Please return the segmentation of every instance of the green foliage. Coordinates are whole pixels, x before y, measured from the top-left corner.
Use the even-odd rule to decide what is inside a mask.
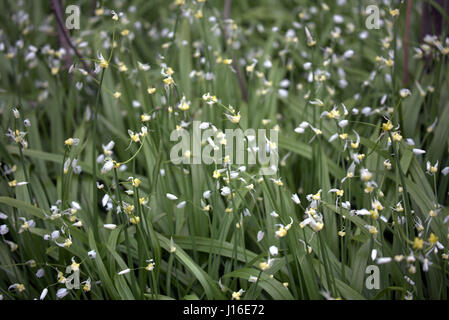
[[[408,67],[403,58],[406,2],[392,1],[390,7],[380,5],[381,28],[367,30],[365,8],[373,1],[321,1],[233,1],[229,17],[224,17],[223,1],[119,1],[100,1],[102,8],[92,8],[92,1],[79,1],[81,29],[68,31],[77,53],[64,44],[47,1],[8,1],[0,16],[0,111],[0,162],[0,204],[2,235],[0,241],[0,297],[4,299],[35,299],[48,287],[47,299],[57,299],[58,289],[65,288],[66,267],[79,264],[81,288],[69,290],[65,299],[343,299],[448,299],[448,172],[449,100],[447,20],[438,38],[419,39],[420,7],[414,2],[411,17],[410,40]],[[280,138],[271,150],[279,154],[279,170],[274,176],[259,175],[260,166],[245,163],[245,171],[239,165],[173,164],[170,134],[184,126],[189,133],[194,120],[209,123],[218,129],[277,129]],[[366,285],[368,265],[380,267],[380,288],[371,290]],[[409,70],[410,80],[403,84],[405,68]],[[391,8],[399,8],[399,17],[389,13]],[[224,186],[231,188],[229,196],[221,191]],[[207,92],[218,100],[204,98]],[[291,200],[297,193],[300,204]],[[239,121],[228,121],[240,114]],[[113,168],[104,169],[109,160]]]

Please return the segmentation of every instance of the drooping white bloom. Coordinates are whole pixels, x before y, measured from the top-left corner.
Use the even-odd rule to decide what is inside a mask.
[[[71,204],[72,208],[76,209],[77,210],[81,210],[81,207],[78,202],[72,201]]]
[[[362,168],[360,171],[360,176],[362,181],[369,181],[372,177],[372,173],[367,169],[366,168]]]
[[[345,209],[349,210],[351,209],[351,205],[349,201],[346,201],[342,203],[341,206]]]
[[[258,230],[257,237],[257,242],[260,242],[264,237],[264,232],[260,230],[259,232]]]
[[[0,226],[0,235],[4,235],[8,233],[9,231],[8,226],[5,224],[4,224]]]
[[[274,211],[273,210],[270,214],[270,216],[274,217],[275,218],[279,217],[279,215]]]
[[[211,195],[211,191],[209,190],[208,190],[203,193],[203,197],[206,199],[209,199]]]
[[[294,202],[299,205],[301,202],[297,194],[295,193],[294,195],[293,193],[291,198],[293,201]]]
[[[339,120],[339,124],[338,122],[339,127],[343,128],[347,126],[349,122],[348,120],[341,120],[340,122]]]
[[[186,204],[186,201],[180,201],[182,202],[178,203],[177,208],[180,209],[184,208]]]
[[[449,166],[444,168],[441,170],[441,173],[445,176],[449,174]]]
[[[118,225],[112,224],[104,224],[104,228],[111,230],[114,230],[117,226]]]
[[[377,249],[373,249],[371,253],[371,259],[374,261],[376,259],[377,255]]]
[[[405,88],[404,88],[400,90],[400,95],[402,98],[406,98],[406,97],[411,95],[411,91],[409,89]]]
[[[48,292],[48,289],[47,288],[43,289],[43,290],[41,294],[39,299],[42,300],[45,298]]]
[[[148,71],[150,69],[150,65],[148,64],[144,64],[138,61],[137,64],[138,62],[138,66],[139,70],[146,71]]]
[[[303,121],[298,127],[293,130],[297,133],[301,133],[300,134],[304,133],[305,129],[309,126],[309,123],[305,121]]]
[[[426,153],[426,151],[421,149],[415,148],[413,148],[413,153],[416,155],[421,155]]]
[[[94,250],[92,250],[88,252],[88,257],[91,259],[95,259],[96,257],[96,251]]]
[[[59,238],[60,234],[61,233],[57,230],[56,230],[52,232],[51,235],[52,240],[55,240]]]
[[[359,209],[361,210],[356,210],[356,215],[369,215],[371,214],[369,210],[365,209]]]
[[[64,298],[69,292],[66,288],[61,288],[60,290],[59,288],[56,294],[56,296],[60,299]]]
[[[105,194],[102,199],[102,206],[105,207],[106,207],[106,206],[108,203],[110,199],[109,195],[107,194]]]
[[[172,194],[168,193],[167,192],[166,196],[168,199],[173,200],[177,200],[178,198],[178,197]]]
[[[274,256],[278,255],[278,248],[275,246],[270,246],[269,249],[270,255]]]
[[[390,257],[380,257],[382,258],[378,258],[376,262],[378,264],[384,264],[388,263],[392,261],[392,258]]]
[[[37,278],[42,278],[45,274],[45,270],[42,268],[41,268],[37,270],[36,275]]]
[[[112,170],[114,166],[114,162],[111,160],[107,160],[103,166],[101,170],[102,175],[103,174],[108,172]]]
[[[131,270],[128,268],[123,270],[119,272],[118,271],[118,275],[123,275],[129,273]]]
[[[231,189],[229,187],[225,186],[221,189],[221,195],[226,196],[230,194],[231,193]]]

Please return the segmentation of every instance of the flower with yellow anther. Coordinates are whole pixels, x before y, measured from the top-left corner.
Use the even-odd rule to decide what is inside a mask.
[[[218,170],[214,170],[213,174],[213,178],[215,179],[219,179],[221,175],[221,174]]]
[[[91,290],[91,283],[89,279],[83,286],[82,290],[85,292],[90,292]]]
[[[138,225],[136,224],[140,223],[140,217],[136,216],[134,216],[129,219],[129,220],[131,224]]]
[[[428,239],[428,240],[431,245],[435,245],[438,241],[438,237],[433,233],[431,233]]]
[[[140,142],[140,137],[139,133],[134,133],[133,131],[129,130],[128,129],[128,133],[132,141],[138,143],[136,142]]]
[[[270,263],[264,261],[259,263],[259,268],[261,271],[265,271],[269,269],[271,267]]]
[[[190,102],[188,102],[187,103],[186,98],[187,97],[183,96],[178,106],[178,108],[182,111],[187,111],[190,107]]]
[[[226,116],[232,123],[237,124],[240,122],[241,118],[240,112],[239,111],[236,115],[232,115],[226,114]]]
[[[374,226],[368,225],[366,226],[368,230],[371,233],[369,234],[376,235],[377,235],[378,231],[376,227]]]
[[[413,243],[413,248],[416,249],[420,250],[423,249],[424,244],[424,240],[420,238],[416,237],[415,236]]]
[[[80,264],[78,263],[77,263],[73,258],[72,263],[70,267],[73,272],[79,271]]]
[[[136,187],[137,189],[141,183],[141,180],[137,178],[133,178],[135,179],[132,179],[132,186]]]
[[[241,289],[237,292],[233,292],[232,295],[232,299],[235,300],[240,300],[240,298],[244,292],[245,291]]]
[[[393,141],[400,142],[402,139],[403,138],[401,134],[397,132],[394,132],[393,135]]]
[[[174,84],[174,82],[173,78],[169,76],[170,77],[165,78],[163,81],[165,85],[169,86]]]
[[[63,245],[63,246],[68,248],[69,247],[73,244],[72,243],[71,239],[67,238],[69,239],[66,239]]]
[[[398,16],[400,12],[399,9],[391,9],[390,8],[389,13],[392,17]]]
[[[391,121],[389,119],[387,122],[382,124],[382,127],[383,131],[387,132],[388,131],[392,130],[394,127]]]

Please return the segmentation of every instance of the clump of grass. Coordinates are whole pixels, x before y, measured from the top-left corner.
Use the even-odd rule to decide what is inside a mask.
[[[90,1],[79,1],[81,11],[80,30],[69,31],[77,52],[71,52],[54,35],[58,27],[47,4],[9,1],[0,23],[0,108],[1,116],[0,171],[0,299],[435,299],[447,299],[448,267],[448,141],[449,131],[447,22],[441,34],[417,38],[419,7],[412,13],[408,40],[415,54],[413,62],[405,67],[402,55],[406,8],[399,0],[380,5],[380,29],[368,30],[365,26],[367,0],[355,8],[347,1],[330,1],[314,4],[308,1],[281,2],[261,1],[253,8],[244,1],[226,2],[225,11],[213,1],[134,1],[110,1],[90,12]],[[237,165],[223,155],[219,163],[188,164],[171,158],[172,132],[194,134],[193,121],[200,121],[203,128],[215,128],[215,139],[201,141],[206,146],[219,148],[231,143],[225,129],[272,129],[280,138],[266,137],[267,150],[280,159],[275,175],[260,175],[260,165]],[[80,287],[70,287],[74,273],[79,273]],[[192,150],[183,150],[179,160],[192,159]],[[365,272],[379,268],[378,281]],[[401,84],[405,68],[409,68],[409,82]]]

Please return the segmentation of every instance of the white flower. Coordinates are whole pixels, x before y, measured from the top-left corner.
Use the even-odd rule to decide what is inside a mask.
[[[378,258],[376,262],[378,264],[384,264],[388,263],[392,261],[392,258],[390,257],[381,257],[383,258]]]
[[[348,50],[344,52],[343,56],[345,59],[349,59],[350,58],[354,55],[354,51],[352,50]]]
[[[278,248],[275,246],[270,246],[269,249],[270,254],[273,256],[274,256],[278,255]]]
[[[4,224],[0,226],[0,235],[4,235],[8,233],[9,231],[8,226],[5,224]]]
[[[291,198],[293,201],[294,202],[299,205],[301,202],[297,194],[295,193],[294,195],[293,193]]]
[[[16,119],[20,118],[20,113],[17,108],[15,108],[11,111],[13,111],[13,114]]]
[[[48,292],[48,289],[47,288],[43,289],[43,290],[41,294],[39,299],[42,300],[45,298]]]
[[[91,259],[95,259],[96,257],[96,251],[94,250],[92,250],[88,252],[88,257]]]
[[[103,174],[112,170],[114,166],[114,162],[111,160],[107,160],[103,166],[101,170],[102,175]]]
[[[421,155],[426,153],[426,151],[421,149],[416,148],[412,148],[414,149],[412,150],[415,155]]]
[[[408,89],[404,88],[400,90],[400,95],[402,98],[406,98],[406,97],[411,95],[411,91]]]
[[[278,93],[281,98],[287,98],[288,96],[288,91],[284,89],[278,89]]]
[[[104,228],[111,230],[114,230],[117,226],[118,225],[112,224],[104,224]]]
[[[178,197],[172,194],[168,193],[167,192],[166,196],[168,199],[173,200],[177,200],[178,198]]]
[[[449,173],[449,166],[444,168],[441,170],[441,171],[444,176],[448,175]]]
[[[59,288],[56,294],[56,296],[60,299],[64,298],[69,292],[66,288],[61,288],[60,290]]]
[[[119,272],[118,271],[118,275],[123,275],[129,273],[131,270],[128,268],[123,270]]]
[[[274,217],[275,218],[279,217],[279,215],[274,211],[273,210],[270,214],[270,216]]]
[[[345,209],[349,210],[351,209],[351,205],[349,201],[346,201],[342,203],[341,206]]]
[[[37,270],[36,275],[37,278],[42,278],[45,274],[45,272],[43,268],[41,268]]]
[[[186,203],[186,201],[183,201],[181,202],[177,205],[178,210],[179,209],[181,209],[185,207]]]
[[[52,232],[51,235],[52,240],[58,239],[60,235],[60,232],[57,230],[56,230]]]
[[[226,186],[221,189],[221,194],[224,196],[226,196],[230,194],[231,192],[230,188]]]
[[[356,210],[356,215],[370,215],[371,213],[366,209],[362,209],[360,210]]]
[[[209,190],[208,190],[203,193],[203,197],[206,199],[209,199],[211,195],[211,191]]]
[[[71,203],[72,208],[73,208],[77,210],[81,210],[81,207],[77,202],[73,201]]]
[[[1,212],[0,213],[0,218],[1,220],[5,220],[8,219],[8,216],[5,214]]]
[[[366,168],[362,168],[360,171],[360,176],[362,181],[369,181],[372,177],[372,173],[367,169]]]
[[[108,203],[110,199],[109,195],[107,194],[105,194],[102,199],[102,206],[105,207],[106,207],[106,206]]]
[[[202,122],[199,126],[199,128],[203,130],[209,128],[210,123],[208,122]]]
[[[377,255],[377,250],[375,249],[373,249],[371,253],[371,259],[374,261],[376,259]]]
[[[433,165],[429,162],[431,161],[427,161],[427,165],[426,163],[427,168],[427,172],[429,175],[433,175],[433,174],[437,173],[438,169],[438,160],[435,165]]]
[[[264,67],[266,68],[270,68],[272,67],[272,63],[268,58],[263,64]]]
[[[138,61],[138,66],[139,70],[146,71],[148,71],[150,69],[150,65],[148,64],[144,64]]]
[[[264,237],[264,232],[260,230],[259,232],[258,230],[257,237],[257,242],[260,242]]]
[[[349,122],[348,120],[342,120],[337,124],[342,128],[343,128],[347,126]]]

